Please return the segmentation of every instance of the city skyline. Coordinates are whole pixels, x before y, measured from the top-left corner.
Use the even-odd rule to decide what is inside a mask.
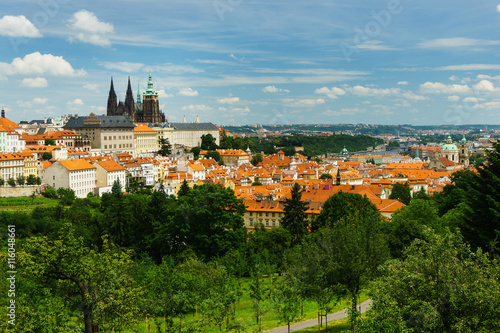
[[[500,25],[500,2],[473,3],[465,1],[439,2],[402,0],[374,1],[363,0],[355,3],[318,2],[313,5],[297,1],[268,1],[254,2],[239,0],[177,1],[143,3],[135,0],[98,2],[93,0],[80,3],[68,0],[29,1],[5,1],[0,6],[0,104],[4,106],[7,118],[17,121],[69,114],[105,114],[111,76],[118,99],[124,101],[129,75],[136,98],[138,84],[142,93],[147,88],[148,72],[152,72],[154,87],[158,92],[161,108],[170,122],[194,121],[197,115],[201,121],[222,124],[243,124],[350,123],[431,125],[500,124],[500,63],[495,56],[499,53],[500,40],[496,33]]]

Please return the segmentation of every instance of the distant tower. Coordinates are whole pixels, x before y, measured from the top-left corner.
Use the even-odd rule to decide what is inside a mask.
[[[461,141],[460,142],[460,147],[459,158],[460,164],[466,168],[468,168],[469,164],[469,153],[467,143],[467,141],[464,134],[463,137]]]
[[[111,83],[108,97],[107,110],[107,116],[113,116],[117,114],[117,97],[114,88],[113,82],[113,78],[111,78]]]
[[[341,184],[340,168],[340,166],[338,166],[337,169],[336,182],[336,186],[340,186]]]
[[[135,108],[133,94],[130,81],[130,76],[128,79],[128,84],[124,106],[124,110],[123,111],[124,115],[128,117],[132,122],[135,122]]]
[[[416,155],[414,159],[416,161],[421,161],[420,157],[419,156],[419,146],[417,145],[416,151]]]
[[[142,122],[151,123],[160,123],[164,122],[164,116],[160,113],[158,97],[158,92],[153,88],[153,84],[151,72],[149,72],[148,87],[146,91],[143,95],[143,116]]]

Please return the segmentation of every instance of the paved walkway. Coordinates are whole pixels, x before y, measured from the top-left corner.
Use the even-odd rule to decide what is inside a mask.
[[[311,327],[317,326],[318,322],[317,318],[293,324],[290,328],[291,332],[302,330]],[[329,322],[345,318],[348,316],[346,310],[342,310],[335,313],[328,315],[328,322]],[[263,332],[265,333],[288,333],[288,327],[284,326],[280,327],[270,330]],[[358,310],[361,306],[361,311],[362,313],[371,307],[370,306],[371,300],[368,300],[358,305]],[[323,317],[323,324],[325,323],[325,319]]]

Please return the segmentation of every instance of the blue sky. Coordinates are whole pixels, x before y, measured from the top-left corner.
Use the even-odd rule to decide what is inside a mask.
[[[225,124],[367,123],[376,124],[500,124],[500,1],[357,0],[353,1],[316,0],[310,2],[291,0],[151,0],[146,2],[135,0],[84,1],[66,0],[7,0],[0,3],[0,104],[4,106],[8,118],[16,121],[71,114],[105,113],[110,80],[113,76],[118,98],[124,101],[128,75],[136,96],[138,83],[142,92],[146,88],[148,71],[152,71],[155,88],[159,91],[161,108],[170,121],[193,121],[197,115],[203,121]]]

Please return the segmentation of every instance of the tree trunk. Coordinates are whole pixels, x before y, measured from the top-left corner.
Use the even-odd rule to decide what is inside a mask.
[[[353,318],[352,319],[351,326],[351,330],[355,330],[355,324],[357,316],[356,312],[357,310],[357,296],[355,291],[352,296],[352,307],[351,309]]]
[[[288,333],[292,332],[290,330],[290,322],[288,322]]]
[[[327,315],[327,311],[325,311],[325,332],[328,332],[328,323],[327,319],[328,321],[327,317],[328,313]]]
[[[85,333],[93,333],[93,313],[92,304],[89,304],[85,297],[89,294],[88,285],[85,283],[78,283],[78,285],[80,289],[82,300],[82,306],[83,310],[84,318]]]

